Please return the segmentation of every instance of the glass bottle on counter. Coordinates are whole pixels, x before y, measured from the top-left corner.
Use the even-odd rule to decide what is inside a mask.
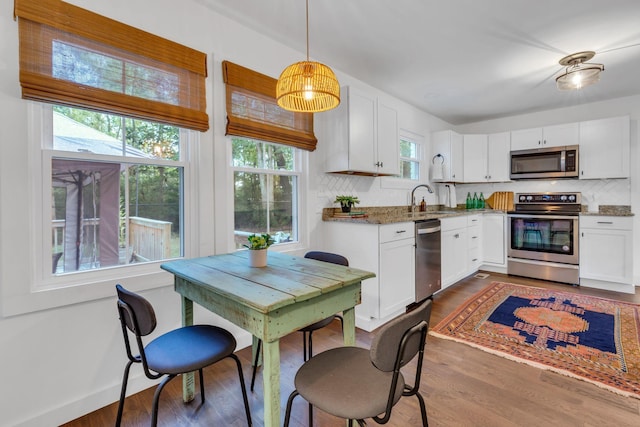
[[[473,204],[472,199],[470,193],[470,192],[467,193],[466,202],[466,209],[473,209]]]
[[[474,195],[472,201],[472,207],[473,209],[477,209],[479,206],[479,200],[477,194],[477,192],[474,192]]]
[[[479,202],[479,206],[477,206],[481,209],[484,209],[485,207],[485,200],[482,192],[480,193]]]

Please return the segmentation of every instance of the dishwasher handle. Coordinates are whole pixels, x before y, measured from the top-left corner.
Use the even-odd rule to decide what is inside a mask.
[[[417,234],[419,235],[426,234],[431,234],[439,232],[441,230],[441,226],[438,225],[438,226],[426,228],[421,228],[417,230]]]

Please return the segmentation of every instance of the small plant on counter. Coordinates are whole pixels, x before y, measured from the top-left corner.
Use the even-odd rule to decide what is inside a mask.
[[[360,202],[357,196],[352,196],[338,195],[335,200],[334,203],[340,203],[343,212],[350,212],[352,206],[356,204],[361,203]]]
[[[274,239],[270,235],[265,233],[260,235],[256,234],[253,234],[247,237],[249,244],[242,245],[251,250],[255,250],[266,249],[274,243],[275,243]]]

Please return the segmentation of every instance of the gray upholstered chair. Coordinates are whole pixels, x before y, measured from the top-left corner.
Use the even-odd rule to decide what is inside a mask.
[[[196,325],[178,328],[156,338],[146,345],[143,344],[142,337],[151,334],[156,327],[156,317],[152,306],[144,297],[123,288],[120,284],[116,285],[118,300],[117,304],[127,355],[129,360],[125,368],[116,422],[116,426],[120,426],[124,405],[129,372],[133,363],[141,363],[146,376],[151,379],[158,379],[163,377],[154,394],[151,426],[157,426],[159,396],[166,384],[180,374],[198,371],[199,376],[201,399],[204,404],[205,399],[203,375],[203,369],[225,358],[229,357],[235,360],[238,371],[248,425],[252,425],[247,395],[240,360],[233,354],[236,347],[236,341],[232,334],[224,329],[209,325]],[[128,330],[134,334],[139,353],[137,357],[133,355]]]
[[[365,426],[364,419],[371,418],[379,424],[386,424],[391,416],[393,406],[404,396],[416,396],[419,401],[423,426],[428,426],[425,402],[419,391],[420,381],[425,343],[431,311],[432,301],[428,299],[414,310],[402,315],[382,326],[373,341],[370,349],[346,346],[328,350],[313,357],[298,370],[295,379],[295,389],[288,398],[284,426],[288,427],[294,398],[300,395],[312,405],[330,414],[349,420],[349,426],[355,419],[360,426]],[[400,369],[412,360],[418,355],[417,363],[413,385],[407,384]]]

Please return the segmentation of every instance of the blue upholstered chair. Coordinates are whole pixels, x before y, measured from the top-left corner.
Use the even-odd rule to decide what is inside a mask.
[[[140,363],[146,376],[151,379],[158,379],[163,377],[154,394],[151,426],[157,426],[159,396],[166,384],[180,374],[198,371],[199,376],[201,399],[204,404],[205,399],[203,369],[225,358],[229,357],[236,361],[248,425],[252,425],[247,395],[240,361],[234,353],[236,346],[236,341],[232,334],[224,329],[209,325],[197,325],[178,328],[162,335],[144,345],[142,338],[152,333],[156,327],[156,319],[154,310],[150,303],[143,297],[116,284],[118,299],[117,304],[127,355],[129,360],[125,368],[117,416],[116,426],[120,426],[122,417],[130,368],[135,363]],[[139,354],[134,357],[129,337],[129,331],[133,333]]]

